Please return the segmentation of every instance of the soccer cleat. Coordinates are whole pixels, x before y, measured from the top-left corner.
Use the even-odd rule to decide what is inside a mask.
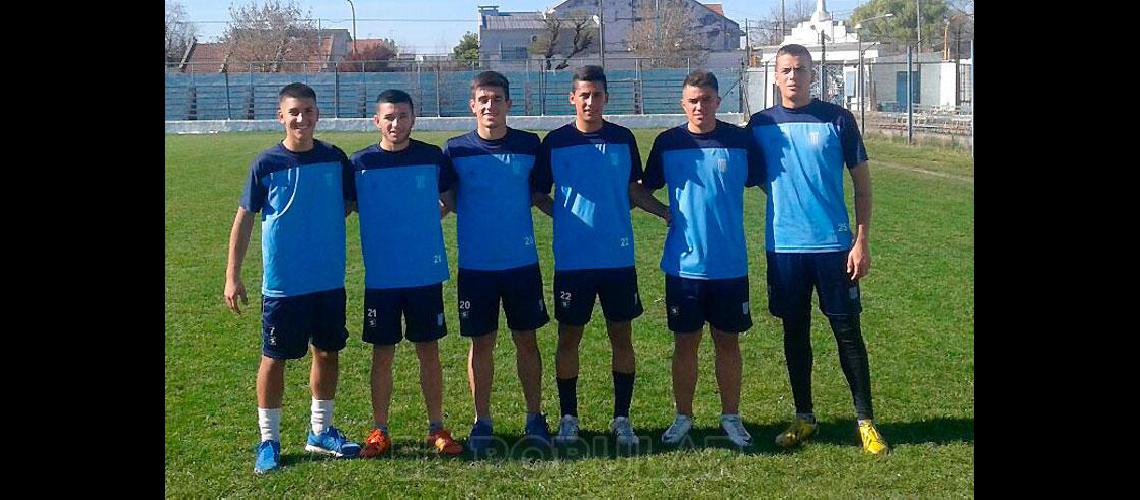
[[[777,436],[775,440],[776,444],[784,448],[790,448],[802,443],[812,436],[818,430],[818,423],[810,423],[796,416],[790,426],[782,433]]]
[[[551,438],[546,421],[545,414],[538,413],[534,418],[528,417],[524,432],[526,438],[542,446],[551,446]]]
[[[693,425],[692,420],[689,416],[682,414],[677,414],[674,421],[666,431],[662,435],[662,442],[669,445],[675,445],[680,443],[688,434]]]
[[[556,444],[569,444],[579,440],[579,422],[576,416],[567,414],[562,417],[559,424],[558,434],[553,438]]]
[[[491,425],[477,421],[472,427],[467,442],[467,448],[477,455],[489,448],[493,441],[493,429]]]
[[[722,414],[720,418],[721,425],[727,436],[734,444],[740,447],[747,447],[752,445],[752,438],[744,426],[740,417],[738,414],[727,415]]]
[[[627,417],[616,417],[611,424],[611,428],[615,435],[617,445],[625,447],[636,446],[639,442],[639,438],[633,431],[631,423]]]
[[[359,456],[365,458],[374,458],[388,452],[391,446],[391,441],[388,435],[382,430],[378,428],[374,428],[369,435],[360,451]]]
[[[280,443],[277,441],[267,440],[261,442],[256,451],[254,474],[263,474],[278,469],[280,465],[279,455],[280,451]]]
[[[890,449],[887,443],[870,420],[866,420],[858,423],[858,428],[862,443],[863,450],[868,453],[875,455],[884,455],[889,454]]]
[[[449,456],[455,456],[463,453],[463,446],[454,440],[447,429],[441,429],[427,435],[424,442],[437,450],[439,454]]]
[[[323,454],[332,456],[338,458],[353,458],[357,456],[361,449],[360,445],[350,441],[335,427],[330,426],[318,435],[309,430],[307,442],[305,449],[308,452]]]

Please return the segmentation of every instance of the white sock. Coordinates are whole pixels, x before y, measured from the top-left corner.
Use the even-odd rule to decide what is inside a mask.
[[[326,430],[327,428],[332,426],[334,409],[334,400],[322,400],[312,399],[311,410],[311,425],[313,433],[318,435]]]
[[[282,408],[262,408],[258,407],[258,421],[261,437],[261,441],[267,441],[267,440],[280,442],[280,435],[279,430]]]

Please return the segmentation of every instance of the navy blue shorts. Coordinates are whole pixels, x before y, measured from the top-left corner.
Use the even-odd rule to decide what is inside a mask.
[[[635,267],[624,268],[554,271],[554,292],[555,318],[560,322],[572,326],[581,326],[586,324],[591,316],[596,296],[600,299],[603,314],[607,321],[616,322],[630,321],[644,313],[639,294]]]
[[[443,338],[446,334],[446,328],[443,308],[442,283],[417,287],[382,289],[365,289],[364,305],[363,341],[376,345],[393,345],[402,341],[401,328],[401,314],[406,324],[406,338],[412,342],[429,342]]]
[[[534,330],[546,324],[550,319],[545,306],[540,268],[537,264],[510,269],[494,271],[471,270],[460,268],[458,272],[458,305],[461,337],[479,337],[498,329],[499,306],[501,298],[509,329],[515,330]]]
[[[345,347],[348,334],[345,324],[345,312],[346,296],[344,288],[282,298],[263,297],[262,310],[262,354],[273,359],[299,359],[305,355],[309,343],[322,351],[337,352]]]
[[[822,312],[828,316],[857,315],[861,313],[860,293],[858,283],[851,281],[846,270],[848,251],[821,253],[781,253],[767,252],[767,274],[769,309],[772,315],[782,318],[792,318],[810,315],[812,286],[816,288]]]
[[[702,329],[706,320],[713,328],[728,333],[737,333],[747,331],[752,325],[749,298],[749,286],[747,276],[738,278],[706,280],[678,277],[666,274],[666,304],[669,330],[680,333],[693,332]]]

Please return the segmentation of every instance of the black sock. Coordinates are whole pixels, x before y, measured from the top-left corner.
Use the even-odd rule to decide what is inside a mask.
[[[839,357],[842,369],[851,391],[858,419],[873,419],[873,411],[870,386],[869,365],[867,352],[861,334],[859,315],[848,315],[829,318],[837,343]]]
[[[813,357],[810,341],[810,313],[803,316],[784,318],[783,322],[785,355],[796,413],[813,413],[811,382]]]
[[[566,415],[572,415],[577,417],[577,401],[576,388],[578,377],[564,379],[556,377],[561,413],[560,417]]]
[[[614,418],[620,417],[624,417],[628,418],[632,396],[635,377],[635,373],[621,373],[613,370],[614,391],[615,395]]]

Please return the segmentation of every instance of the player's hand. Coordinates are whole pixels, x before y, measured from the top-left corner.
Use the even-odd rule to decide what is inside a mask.
[[[847,261],[846,271],[850,276],[851,281],[857,282],[860,279],[868,274],[871,265],[870,252],[869,247],[865,240],[861,240],[856,242],[849,253]]]
[[[233,280],[227,279],[225,287],[224,296],[227,307],[235,313],[240,315],[241,311],[236,300],[240,297],[242,304],[248,305],[247,293],[244,285],[240,278]]]

